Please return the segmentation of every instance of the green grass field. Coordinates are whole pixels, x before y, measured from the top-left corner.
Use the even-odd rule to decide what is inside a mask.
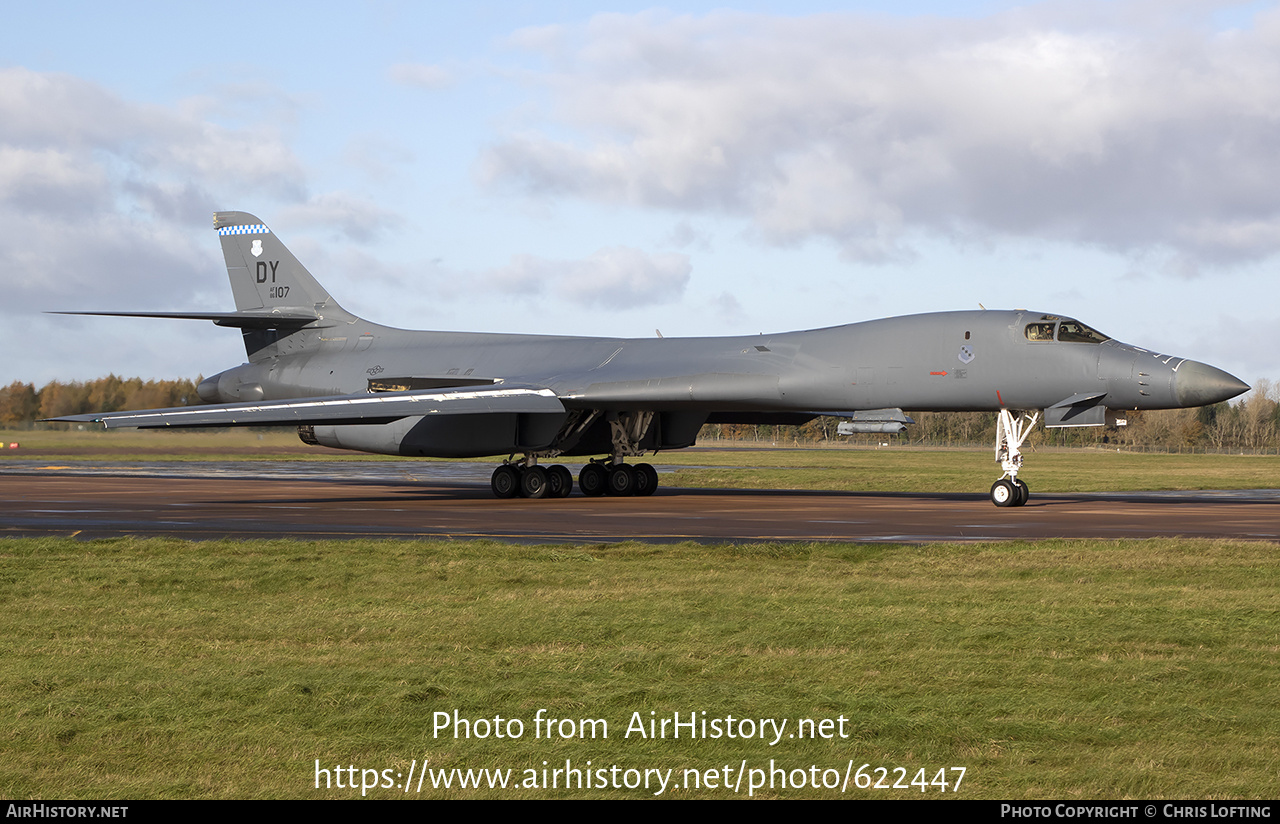
[[[880,450],[751,451],[748,458],[732,452],[686,454],[677,459],[681,462],[700,463],[706,468],[678,470],[668,483],[685,487],[927,492],[982,492],[1001,475],[991,450],[936,450],[892,448]],[[1022,475],[1034,492],[1091,492],[1104,491],[1280,488],[1280,456],[1197,454],[1149,454],[1091,450],[1062,450],[1027,454]],[[756,466],[731,465],[751,462]]]
[[[923,546],[845,545],[528,547],[481,542],[213,542],[0,540],[0,714],[0,795],[11,798],[353,798],[360,789],[315,789],[316,768],[355,767],[343,780],[380,782],[428,759],[431,769],[511,770],[514,785],[537,777],[538,788],[422,790],[411,797],[649,797],[657,788],[544,790],[542,769],[574,767],[671,770],[674,784],[715,775],[717,788],[665,790],[672,797],[746,797],[751,780],[765,780],[771,762],[804,788],[760,787],[755,798],[838,797],[840,790],[810,786],[866,764],[907,785],[924,771],[925,797],[940,797],[939,769],[958,798],[1274,798],[1280,790],[1280,588],[1280,546],[1264,543],[1165,541],[1015,543]],[[630,719],[705,712],[707,718],[770,719],[793,734],[800,719],[831,719],[830,739],[649,739],[624,735]],[[526,727],[520,738],[434,736],[435,713],[457,713],[464,719],[520,719]],[[608,738],[534,737],[538,710],[558,719],[604,719]],[[920,787],[849,790],[848,797],[919,798]],[[737,793],[719,786],[745,763],[750,772]],[[376,788],[369,797],[404,797],[400,789]]]
[[[1280,666],[1280,546],[1264,543],[1164,541],[907,546],[847,545],[527,547],[481,542],[288,542],[76,541],[0,540],[0,795],[12,798],[353,798],[371,781],[370,798],[400,797],[409,770],[438,769],[411,798],[650,797],[665,773],[667,797],[1078,798],[1274,798],[1280,790]],[[988,451],[893,449],[711,450],[661,453],[656,462],[684,465],[670,485],[981,492],[998,473]],[[1148,455],[1081,450],[1030,454],[1025,475],[1035,491],[1280,487],[1280,457]],[[330,460],[363,456],[301,446],[292,432],[2,432],[8,458],[72,460]],[[675,714],[783,725],[781,738],[652,739],[626,734],[630,720],[670,719]],[[455,711],[461,719],[516,719],[525,725],[521,737],[457,738],[434,723]],[[538,712],[557,719],[605,721],[609,737],[538,736]],[[458,787],[467,770],[510,771],[506,790],[487,787]],[[872,778],[906,788],[840,790],[845,776],[866,764]],[[563,788],[565,760],[596,780],[591,788]],[[803,719],[832,737],[792,738]],[[649,769],[650,788],[602,786],[644,775]]]

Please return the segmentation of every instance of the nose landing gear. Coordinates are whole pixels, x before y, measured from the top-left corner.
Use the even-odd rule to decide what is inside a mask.
[[[1025,505],[1029,497],[1029,489],[1026,483],[1017,477],[1023,462],[1023,456],[1020,448],[1032,429],[1038,417],[1038,413],[1018,419],[1007,409],[1001,408],[997,422],[996,461],[1001,464],[1004,474],[991,488],[990,495],[992,502],[998,507],[1019,507]]]

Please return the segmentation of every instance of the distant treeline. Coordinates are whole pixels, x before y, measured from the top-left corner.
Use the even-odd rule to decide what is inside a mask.
[[[1112,446],[1120,448],[1174,451],[1280,450],[1280,386],[1261,378],[1243,400],[1194,409],[1129,412],[1127,426],[1117,428],[1095,427],[1046,430],[1038,427],[1028,441],[1034,446]],[[171,407],[200,404],[195,388],[200,380],[145,381],[111,375],[94,381],[65,383],[54,381],[39,389],[17,381],[0,390],[0,428],[30,428],[39,419],[95,412]],[[994,445],[996,422],[995,413],[907,412],[917,422],[894,439],[927,446]],[[821,417],[802,426],[708,425],[702,431],[699,438],[789,444],[828,442],[876,443],[891,437],[884,435],[839,436],[836,431],[839,418]]]
[[[37,390],[34,385],[15,382],[0,390],[0,428],[27,428],[40,419],[95,412],[174,407],[200,403],[196,390],[199,380],[144,381],[139,378],[126,378],[111,375],[93,381],[65,383],[54,381]]]

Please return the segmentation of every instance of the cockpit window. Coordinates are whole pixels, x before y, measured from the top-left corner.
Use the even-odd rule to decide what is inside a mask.
[[[1025,335],[1028,340],[1033,341],[1052,341],[1054,337],[1054,328],[1055,324],[1051,322],[1045,323],[1032,323],[1027,325],[1025,329]]]
[[[1057,340],[1063,342],[1100,343],[1110,339],[1109,337],[1077,321],[1069,319],[1064,319],[1059,326]]]

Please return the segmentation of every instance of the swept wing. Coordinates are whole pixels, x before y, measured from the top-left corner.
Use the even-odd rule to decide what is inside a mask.
[[[166,428],[286,425],[321,423],[334,425],[387,423],[409,417],[434,415],[523,414],[564,414],[564,406],[550,389],[532,387],[504,387],[469,391],[429,392],[420,391],[371,393],[314,398],[77,415],[50,419],[59,422],[101,422],[107,429],[131,427],[145,429]]]

